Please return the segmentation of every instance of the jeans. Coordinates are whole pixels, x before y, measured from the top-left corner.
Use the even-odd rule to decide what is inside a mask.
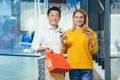
[[[69,73],[70,79],[71,80],[92,80],[93,76],[92,78],[93,74],[92,69],[71,69]]]

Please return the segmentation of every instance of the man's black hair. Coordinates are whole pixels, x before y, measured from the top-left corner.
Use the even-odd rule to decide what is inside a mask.
[[[50,11],[53,10],[58,11],[61,17],[61,12],[60,8],[59,8],[55,6],[52,6],[54,7],[49,8],[47,12],[47,15],[49,15]]]

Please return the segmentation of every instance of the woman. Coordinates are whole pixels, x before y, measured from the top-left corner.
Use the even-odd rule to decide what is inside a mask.
[[[72,28],[66,31],[66,36],[64,35],[65,36],[60,36],[61,42],[62,43],[61,46],[61,50],[63,53],[67,53],[68,55],[68,61],[71,67],[71,69],[69,73],[70,79],[71,80],[92,80],[92,74],[93,64],[92,55],[96,52],[97,48],[97,43],[94,31],[90,28],[89,29],[88,22],[88,17],[84,10],[80,9],[78,9],[74,11],[72,19],[73,20],[73,24]]]

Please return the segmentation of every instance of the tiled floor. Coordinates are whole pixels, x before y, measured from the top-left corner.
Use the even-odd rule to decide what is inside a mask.
[[[112,58],[111,61],[111,80],[120,80],[120,68],[119,70],[120,66],[120,57],[116,58]]]
[[[21,57],[11,56],[13,57],[9,56],[0,56],[0,80],[37,80],[38,76],[38,72],[37,69],[38,71],[37,64],[37,58],[35,57]]]
[[[37,61],[38,57],[32,57],[18,56],[0,56],[0,80],[38,80],[38,66]],[[93,80],[101,80],[103,79],[96,79],[96,75],[97,77],[98,78],[99,76],[100,75],[96,74],[96,71],[94,71],[95,73],[95,77],[94,77],[95,79]],[[67,72],[65,79],[65,80],[69,80],[68,74]]]

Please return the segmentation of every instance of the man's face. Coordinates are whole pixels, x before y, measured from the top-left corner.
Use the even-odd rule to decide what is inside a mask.
[[[51,10],[48,16],[47,15],[48,19],[48,20],[50,24],[51,25],[57,27],[58,23],[60,19],[60,15],[58,11],[52,10]]]

